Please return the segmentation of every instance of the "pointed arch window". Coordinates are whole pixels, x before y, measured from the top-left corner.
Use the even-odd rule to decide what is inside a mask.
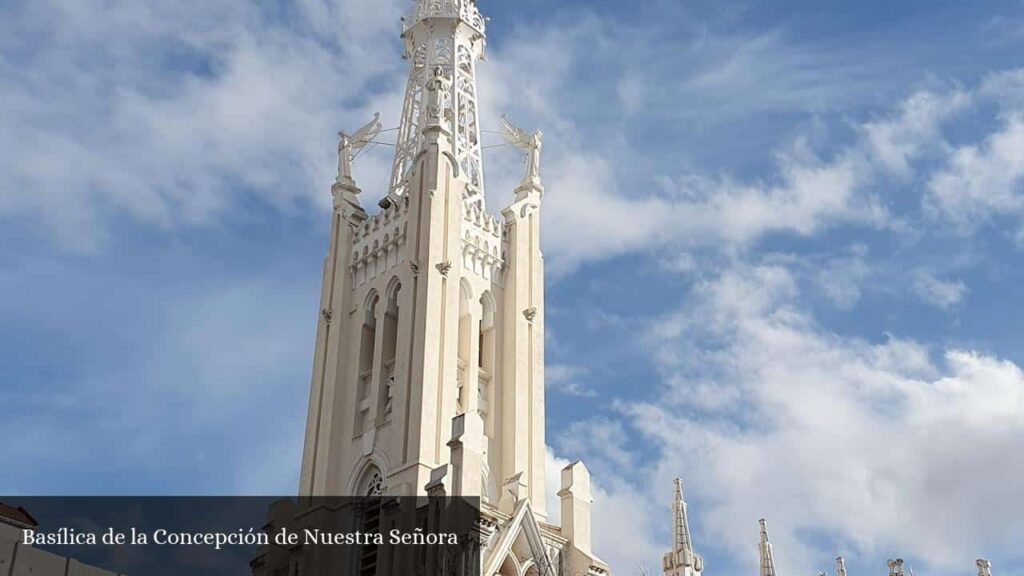
[[[485,424],[485,430],[490,430],[490,415],[492,411],[493,385],[495,378],[496,333],[495,328],[495,307],[494,302],[489,292],[485,292],[480,299],[482,313],[479,323],[479,351],[478,358],[479,372],[477,390],[479,411]]]
[[[457,375],[457,389],[455,395],[455,414],[460,415],[465,413],[468,402],[467,393],[469,388],[466,384],[472,355],[471,344],[472,338],[471,334],[472,318],[470,307],[472,291],[464,279],[461,286],[459,317],[459,325]]]
[[[357,394],[356,403],[357,411],[354,434],[358,435],[365,431],[369,423],[370,398],[373,379],[373,368],[375,353],[376,331],[376,313],[379,297],[376,293],[371,293],[367,299],[364,314],[364,321],[361,328],[360,347],[356,390]]]
[[[365,498],[364,506],[362,510],[362,532],[367,533],[379,533],[381,525],[381,514],[380,497],[383,493],[383,474],[376,466],[370,465],[364,472],[357,489],[357,495]],[[379,546],[368,542],[359,549],[359,576],[376,576],[379,554]]]
[[[381,472],[375,467],[371,467],[367,471],[362,484],[360,492],[362,496],[371,497],[377,497],[382,495],[383,491],[383,478]]]
[[[400,282],[394,282],[388,292],[387,302],[384,319],[382,350],[382,384],[378,400],[379,412],[379,421],[383,422],[389,420],[393,411],[396,377],[397,349],[397,342],[399,322],[399,295],[402,287]]]

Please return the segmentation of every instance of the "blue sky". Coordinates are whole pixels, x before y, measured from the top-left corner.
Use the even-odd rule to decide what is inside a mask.
[[[992,559],[999,574],[1021,574],[1024,528],[1024,374],[1024,61],[1024,3],[1004,2],[521,1],[480,3],[491,19],[488,60],[480,69],[485,129],[504,111],[525,127],[545,130],[545,250],[548,266],[548,436],[554,460],[585,458],[597,480],[597,550],[623,575],[643,562],[654,571],[668,541],[670,478],[684,476],[695,538],[712,574],[752,571],[758,517],[768,517],[782,571],[810,573],[844,553],[854,575],[883,571],[887,557],[905,556],[919,573],[965,574],[979,555]],[[391,128],[398,116],[405,74],[396,33],[405,0],[193,1],[10,0],[0,10],[0,347],[2,422],[0,493],[292,493],[297,476],[337,129],[361,125],[377,109]],[[520,167],[514,153],[498,148],[485,159],[490,210],[507,204]],[[360,156],[355,173],[368,199],[381,195],[391,158],[380,146]]]

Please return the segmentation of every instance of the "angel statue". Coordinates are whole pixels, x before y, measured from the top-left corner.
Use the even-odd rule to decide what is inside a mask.
[[[382,130],[379,111],[370,122],[351,135],[343,131],[339,133],[338,162],[338,171],[337,182],[340,184],[353,182],[352,175],[352,161],[354,157],[354,153],[361,149],[374,140]]]
[[[512,124],[506,117],[502,115],[501,122],[503,135],[507,142],[525,153],[526,172],[521,186],[540,185],[540,155],[542,147],[543,132],[539,131],[530,134]]]

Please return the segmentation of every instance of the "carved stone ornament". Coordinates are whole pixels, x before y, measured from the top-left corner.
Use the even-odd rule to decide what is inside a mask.
[[[321,312],[322,316],[326,323],[330,324],[332,320],[333,316],[333,311],[328,308],[324,308]]]
[[[360,150],[375,139],[382,129],[379,113],[375,113],[374,118],[354,133],[339,132],[338,161],[338,168],[337,183],[346,184],[352,181],[352,167],[351,163],[354,157],[354,153]]]
[[[523,314],[527,321],[533,322],[537,316],[538,312],[537,307],[532,307],[525,310],[524,309]]]
[[[540,186],[540,156],[543,146],[543,132],[539,131],[528,133],[512,124],[506,117],[502,116],[501,121],[502,133],[507,143],[519,149],[524,155],[524,162],[527,168],[520,186]]]
[[[437,270],[444,276],[445,276],[446,278],[452,267],[451,261],[446,261],[441,263],[436,266]]]

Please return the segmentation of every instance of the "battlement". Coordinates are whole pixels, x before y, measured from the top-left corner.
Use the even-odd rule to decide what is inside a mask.
[[[406,240],[409,208],[410,204],[407,196],[403,196],[377,214],[370,217],[354,234],[351,270],[353,275],[353,288],[360,286],[379,275],[393,268],[403,259]]]
[[[498,218],[492,216],[477,205],[466,204],[463,211],[464,220],[462,242],[463,268],[499,285],[503,283],[503,273],[507,248],[503,224]]]

